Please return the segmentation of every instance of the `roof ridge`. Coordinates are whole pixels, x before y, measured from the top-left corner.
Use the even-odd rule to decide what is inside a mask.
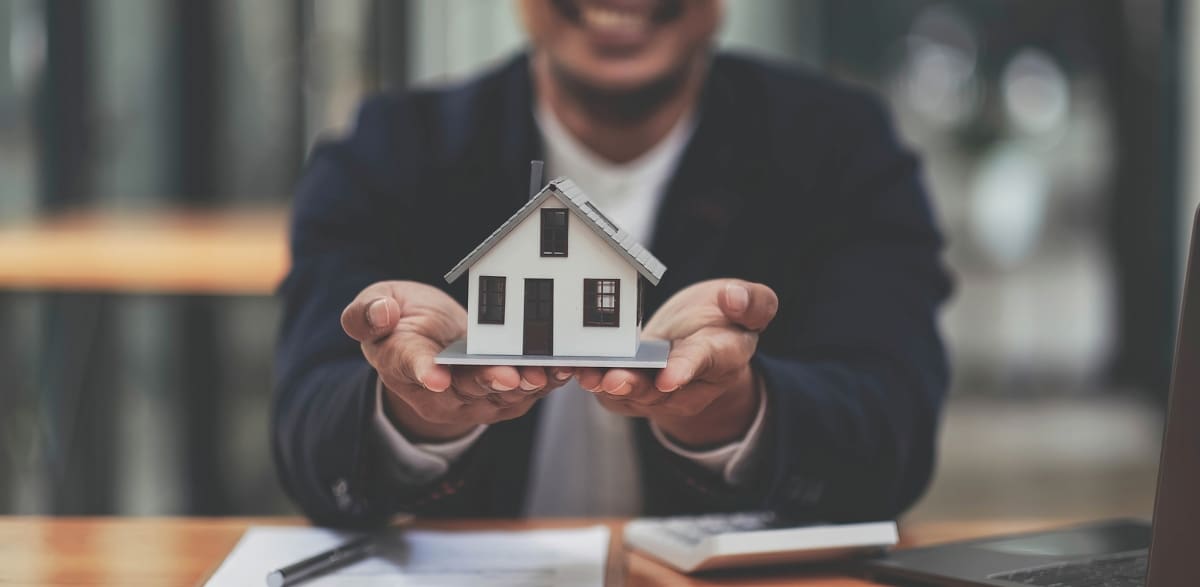
[[[647,249],[635,240],[629,232],[623,229],[604,214],[573,181],[565,177],[556,177],[524,204],[460,261],[444,276],[447,281],[452,283],[477,261],[551,195],[556,197],[606,243],[623,257],[654,285],[658,284],[667,267]]]

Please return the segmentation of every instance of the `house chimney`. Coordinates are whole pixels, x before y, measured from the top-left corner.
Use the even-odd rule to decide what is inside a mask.
[[[543,186],[543,172],[544,162],[540,160],[531,160],[530,171],[529,199],[532,199],[540,191]]]

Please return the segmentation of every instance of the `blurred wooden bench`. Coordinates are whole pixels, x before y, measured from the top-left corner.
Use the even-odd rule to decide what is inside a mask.
[[[172,210],[152,212],[77,212],[22,223],[0,224],[0,289],[11,290],[250,295],[271,295],[286,272],[288,261],[286,231],[287,209],[281,207],[249,210]]]
[[[229,415],[222,411],[229,389],[217,384],[226,368],[220,350],[229,342],[218,331],[216,305],[236,296],[270,299],[289,266],[286,234],[287,208],[280,206],[256,209],[124,211],[83,211],[17,222],[0,219],[0,301],[37,295],[39,300],[34,373],[61,374],[40,380],[32,390],[38,398],[44,431],[64,447],[45,468],[54,485],[53,511],[106,511],[114,507],[117,488],[108,459],[116,449],[114,430],[125,423],[119,415],[127,409],[118,390],[119,351],[112,350],[114,308],[121,307],[129,296],[154,295],[171,299],[172,356],[179,357],[173,368],[190,375],[160,391],[173,405],[157,417],[168,418],[181,446],[178,456],[187,458],[182,477],[191,489],[185,511],[203,513],[226,511],[230,506],[223,490],[217,421]],[[16,306],[0,306],[0,322],[11,316]]]

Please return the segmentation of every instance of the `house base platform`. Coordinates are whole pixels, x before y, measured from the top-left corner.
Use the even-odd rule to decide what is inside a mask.
[[[583,367],[618,368],[647,368],[660,369],[666,366],[670,345],[668,341],[654,340],[641,340],[635,357],[518,355],[476,355],[466,353],[466,339],[461,339],[454,342],[436,356],[435,363],[445,365],[475,365],[479,366],[494,365],[517,366]]]

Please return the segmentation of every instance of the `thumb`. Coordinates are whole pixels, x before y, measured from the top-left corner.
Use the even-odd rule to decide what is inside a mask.
[[[346,307],[341,316],[341,324],[346,333],[351,337],[360,342],[371,342],[386,337],[392,330],[400,318],[401,312],[399,304],[392,298],[384,296],[375,296],[359,298]]]
[[[718,293],[718,305],[726,317],[731,321],[751,331],[760,331],[766,328],[777,313],[779,302],[776,293],[766,285],[731,278]]]
[[[661,370],[656,378],[655,384],[657,389],[662,392],[671,392],[692,382],[692,380],[706,371],[712,364],[713,357],[711,348],[705,343],[705,339],[690,337],[672,345],[666,366]]]

